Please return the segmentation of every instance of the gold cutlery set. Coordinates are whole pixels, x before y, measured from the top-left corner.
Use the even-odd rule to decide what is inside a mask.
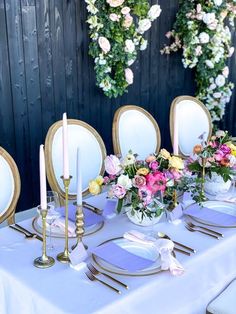
[[[207,235],[211,237],[219,240],[221,238],[225,236],[221,233],[212,229],[205,227],[204,227],[200,225],[193,224],[192,222],[186,221],[185,224],[185,228],[191,232],[198,232]]]

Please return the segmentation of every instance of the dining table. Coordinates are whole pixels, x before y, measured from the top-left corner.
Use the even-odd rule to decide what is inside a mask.
[[[224,237],[217,239],[198,232],[191,232],[185,228],[184,218],[179,219],[177,223],[169,222],[164,215],[160,222],[151,227],[153,235],[162,232],[167,234],[170,238],[197,250],[189,256],[176,252],[176,257],[185,270],[181,276],[174,276],[167,270],[144,276],[133,276],[113,274],[111,275],[128,285],[129,289],[119,286],[121,294],[116,293],[97,281],[90,281],[85,274],[87,268],[86,264],[91,258],[90,250],[107,240],[123,236],[124,233],[130,230],[137,230],[143,233],[149,232],[151,228],[136,225],[131,222],[125,213],[115,214],[106,217],[104,225],[100,230],[83,238],[84,243],[88,246],[88,261],[84,262],[76,269],[67,264],[60,263],[56,259],[56,255],[64,249],[64,238],[53,238],[54,249],[47,252],[56,260],[55,266],[45,269],[34,268],[33,262],[35,258],[41,255],[42,249],[42,242],[37,239],[26,239],[24,235],[6,226],[0,229],[0,314],[61,314],[65,313],[82,314],[94,313],[109,314],[136,314],[140,313],[157,314],[201,314],[206,313],[206,308],[209,302],[224,289],[227,285],[236,275],[236,228],[217,228],[217,231],[224,233]],[[87,199],[102,209],[107,198],[103,195],[99,197],[94,196]],[[32,226],[32,217],[20,222],[20,225],[29,230],[35,232]],[[101,275],[101,278],[117,287],[117,285]],[[69,243],[70,247],[75,243],[76,239],[70,238]]]

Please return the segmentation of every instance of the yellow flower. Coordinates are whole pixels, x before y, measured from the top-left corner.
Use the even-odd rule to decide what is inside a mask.
[[[231,142],[227,142],[226,144],[231,150],[231,154],[234,156],[236,156],[236,146]]]
[[[170,167],[177,169],[182,169],[184,168],[184,164],[182,159],[178,157],[174,156],[173,156],[169,159],[169,163]]]
[[[148,174],[149,172],[150,171],[146,168],[141,168],[137,170],[137,174],[140,175],[144,175],[144,176]]]
[[[161,157],[165,159],[167,159],[171,158],[171,156],[169,152],[165,149],[161,149],[160,154],[159,152],[160,157]]]
[[[101,186],[95,181],[97,180],[91,180],[89,183],[89,192],[94,195],[97,195],[101,193]]]
[[[103,184],[104,180],[102,176],[98,176],[95,180],[96,183],[101,186]]]

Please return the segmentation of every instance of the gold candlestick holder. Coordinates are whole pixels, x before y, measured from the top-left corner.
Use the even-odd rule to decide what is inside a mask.
[[[173,193],[173,208],[174,208],[178,205],[177,196],[177,190],[175,189]]]
[[[202,178],[201,183],[201,192],[203,200],[206,200],[204,187],[205,179],[205,173],[206,159],[204,158],[202,158],[202,176],[201,180]]]
[[[76,244],[72,246],[72,249],[75,249],[78,245],[78,244],[82,242],[83,244],[82,238],[83,240],[84,230],[84,220],[83,207],[84,206],[75,204],[77,208],[76,213],[76,219],[75,224],[76,228],[75,230],[77,238]],[[88,248],[85,244],[84,246],[86,250]]]
[[[55,261],[53,257],[47,256],[46,251],[46,218],[49,207],[46,208],[48,209],[42,209],[41,206],[38,206],[38,208],[40,211],[40,212],[42,219],[43,237],[43,241],[42,256],[39,257],[34,260],[34,265],[35,267],[45,269],[43,268],[48,268],[54,265]]]
[[[62,263],[68,263],[70,262],[69,255],[69,249],[68,230],[68,201],[69,187],[72,176],[68,176],[70,177],[67,179],[65,179],[62,175],[61,178],[63,181],[64,186],[65,190],[65,246],[64,251],[58,254],[57,256],[57,260]]]

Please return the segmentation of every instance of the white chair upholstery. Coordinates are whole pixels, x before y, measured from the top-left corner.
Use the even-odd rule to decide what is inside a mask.
[[[235,314],[236,312],[236,279],[234,279],[225,289],[225,290],[212,301],[210,303],[207,307],[207,313],[212,314]]]
[[[140,107],[131,105],[126,105],[128,106],[123,106],[117,110],[114,116],[113,123],[113,145],[115,154],[125,156],[130,149],[134,153],[138,153],[138,158],[143,159],[151,153],[158,153],[160,148],[161,142],[160,132],[159,127],[157,123],[153,117],[147,111]]]
[[[201,143],[199,136],[204,133],[204,138],[207,139],[211,136],[212,126],[210,114],[208,110],[200,101],[193,97],[189,96],[182,96],[174,99],[171,105],[170,118],[170,131],[172,143],[173,146],[174,135],[174,131],[175,115],[178,120],[178,134],[179,154],[185,156],[190,156],[192,152],[194,146]]]
[[[16,205],[19,197],[20,191],[20,178],[18,170],[16,165],[14,161],[10,155],[1,147],[0,148],[0,191],[1,191],[0,196],[0,223],[7,219],[9,223],[14,223],[14,217]]]
[[[93,179],[99,175],[104,173],[104,161],[106,154],[105,146],[100,136],[95,129],[86,123],[80,120],[68,119],[68,136],[69,158],[69,172],[72,177],[69,189],[69,199],[76,199],[76,186],[77,150],[78,146],[80,151],[82,179],[83,193],[84,195],[88,193],[88,189],[89,181]],[[65,196],[63,182],[61,178],[63,171],[62,137],[62,121],[58,121],[50,127],[46,137],[45,146],[45,151],[47,172],[47,176],[51,189],[58,192],[62,198]]]

